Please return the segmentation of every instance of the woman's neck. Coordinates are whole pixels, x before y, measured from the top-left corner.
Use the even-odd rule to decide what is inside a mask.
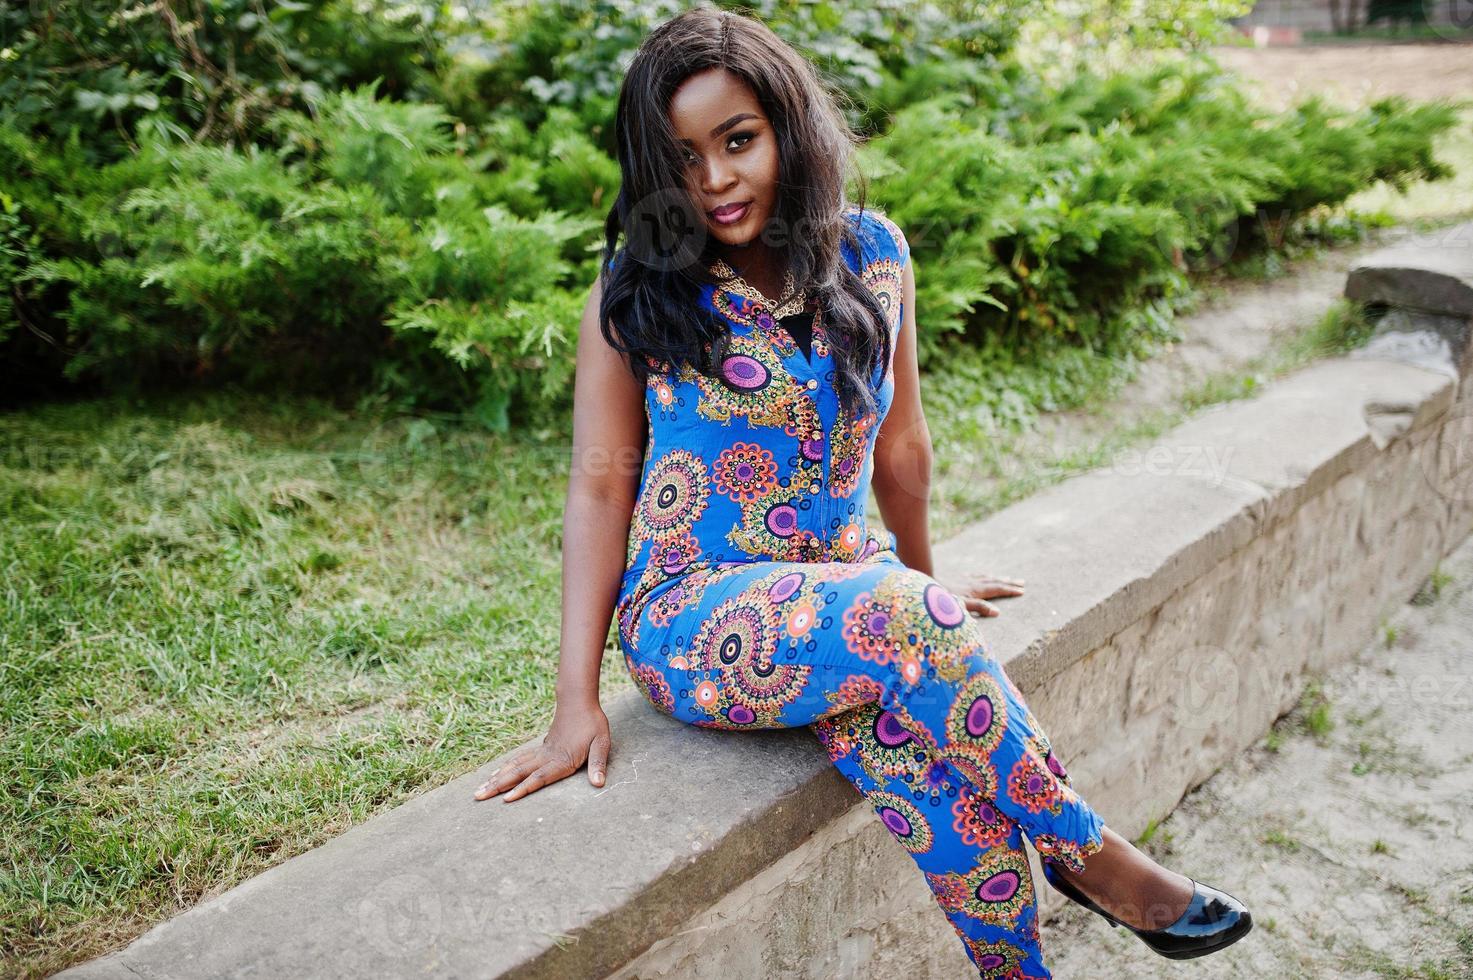
[[[727,247],[719,253],[720,257],[749,285],[768,298],[779,301],[782,297],[785,278],[784,254],[780,251],[759,242],[745,246]]]

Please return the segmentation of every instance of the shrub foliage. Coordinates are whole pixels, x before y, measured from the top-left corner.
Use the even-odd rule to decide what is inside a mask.
[[[0,15],[0,308],[1,384],[12,398],[165,383],[237,383],[390,398],[401,407],[466,411],[498,430],[567,410],[576,322],[597,267],[600,222],[618,187],[609,129],[621,70],[642,35],[679,4],[611,2],[498,5],[495,20],[454,21],[447,7],[368,0],[262,6],[250,0],[161,0],[155,5],[16,5]],[[1277,116],[1252,107],[1234,79],[1201,53],[1141,58],[1137,68],[1046,85],[1013,55],[1023,5],[1005,2],[885,5],[767,0],[753,10],[818,62],[867,141],[860,160],[870,196],[907,231],[917,262],[924,365],[957,344],[1110,348],[1150,304],[1184,290],[1192,273],[1266,246],[1377,180],[1400,185],[1446,175],[1431,151],[1433,138],[1455,121],[1450,107],[1388,100],[1354,113],[1312,100]]]

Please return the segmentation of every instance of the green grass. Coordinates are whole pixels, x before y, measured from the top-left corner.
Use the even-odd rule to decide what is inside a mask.
[[[1292,853],[1299,851],[1302,844],[1282,829],[1271,829],[1260,837],[1260,842],[1280,849]]]
[[[314,403],[253,400],[217,395],[139,405],[116,400],[54,406],[0,418],[0,558],[6,571],[0,629],[0,759],[5,785],[0,801],[0,945],[6,974],[44,974],[113,945],[155,921],[476,766],[532,737],[548,719],[556,678],[561,507],[566,457],[557,440],[467,434],[432,420],[375,426]],[[629,683],[621,670],[605,667],[611,688]]]
[[[1421,584],[1411,600],[1412,604],[1418,606],[1428,606],[1436,604],[1442,593],[1451,583],[1453,578],[1451,574],[1443,570],[1439,561],[1434,567],[1428,578]]]

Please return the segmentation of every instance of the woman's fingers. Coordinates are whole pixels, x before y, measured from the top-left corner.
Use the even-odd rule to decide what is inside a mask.
[[[474,794],[475,800],[485,800],[502,793],[503,802],[515,801],[545,786],[574,774],[588,761],[590,781],[597,787],[605,783],[610,742],[609,725],[601,708],[596,703],[584,710],[568,710],[565,714],[561,706],[542,744],[528,748],[499,768]]]
[[[474,798],[478,800],[489,799],[515,783],[530,767],[534,753],[524,753],[509,761],[493,773],[474,794]]]
[[[967,609],[980,615],[986,617],[996,616],[1000,614],[1000,610],[995,606],[983,599],[974,597],[968,597],[965,601]]]
[[[607,763],[610,745],[610,738],[608,734],[600,734],[595,737],[590,745],[588,764],[588,774],[591,783],[596,786],[604,785],[606,778]]]
[[[972,578],[969,582],[968,586],[970,593],[981,598],[1009,597],[1023,594],[1023,580],[983,575]]]
[[[541,766],[503,796],[503,803],[509,803],[541,788],[551,782],[557,781],[570,773],[565,764],[550,761]]]

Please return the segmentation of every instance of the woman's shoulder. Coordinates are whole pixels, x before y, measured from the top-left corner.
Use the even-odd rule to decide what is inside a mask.
[[[848,205],[844,212],[853,224],[862,249],[863,260],[865,265],[884,259],[892,259],[903,268],[908,258],[909,252],[908,241],[897,223],[884,212],[868,205],[861,210],[857,205]]]

